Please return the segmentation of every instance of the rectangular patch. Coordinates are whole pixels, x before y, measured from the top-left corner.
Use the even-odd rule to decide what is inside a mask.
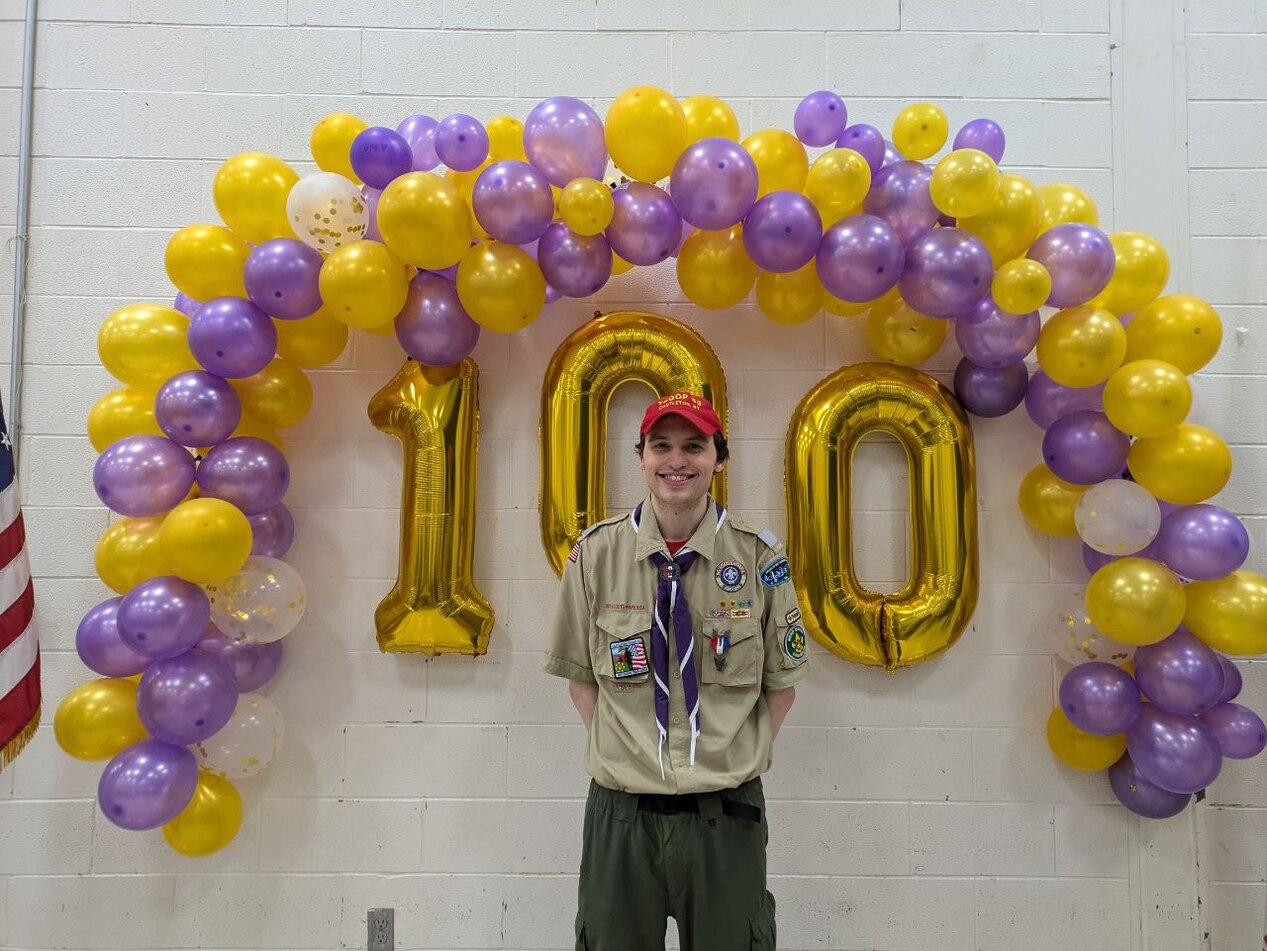
[[[790,625],[795,623],[801,619],[802,615],[798,606],[786,613],[785,622]]]
[[[571,563],[576,563],[579,557],[580,549],[580,542],[578,541],[572,548],[567,559]]]
[[[786,557],[779,557],[760,571],[760,576],[764,585],[768,587],[775,587],[783,584],[791,580],[789,561]]]
[[[649,664],[644,640],[641,635],[610,644],[614,678],[620,679],[647,674],[649,670]]]
[[[723,619],[748,618],[752,617],[752,611],[748,608],[743,608],[723,609],[719,608],[711,611],[707,616],[711,619]]]
[[[642,612],[647,610],[646,604],[618,603],[609,602],[604,604],[604,609],[617,612]]]

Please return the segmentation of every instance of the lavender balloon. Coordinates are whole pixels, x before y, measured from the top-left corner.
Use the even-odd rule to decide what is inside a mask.
[[[435,150],[438,157],[448,168],[461,172],[474,170],[487,158],[489,149],[489,138],[482,124],[475,118],[466,114],[454,113],[441,120],[435,134]]]
[[[551,222],[554,211],[554,201],[549,182],[538,170],[526,162],[507,160],[494,163],[479,175],[472,192],[472,209],[481,226],[494,238],[508,243],[522,245],[539,239]]]
[[[395,320],[395,333],[402,347],[411,358],[427,366],[449,366],[459,362],[471,353],[480,337],[480,326],[468,316],[461,304],[454,284],[435,274],[421,272],[411,281],[407,301]]]
[[[585,177],[602,180],[605,174],[607,158],[603,121],[590,105],[571,97],[561,96],[544,100],[532,109],[525,120],[523,137],[525,152],[530,162],[555,186],[563,187],[574,178]]]
[[[203,303],[179,291],[173,302],[173,307],[177,310],[186,315],[192,317]]]
[[[836,142],[838,148],[849,148],[858,152],[867,162],[873,176],[880,170],[884,163],[886,142],[880,130],[870,124],[855,124],[844,129]]]
[[[986,118],[980,118],[967,122],[954,137],[952,149],[956,150],[966,148],[976,149],[986,154],[997,163],[1001,161],[1004,153],[1006,139],[1002,128],[993,120]]]
[[[367,223],[364,238],[382,243],[382,236],[378,226],[377,217],[377,210],[382,191],[368,186],[363,186],[361,190],[366,205],[367,215]]]
[[[816,256],[816,271],[827,291],[844,300],[857,303],[877,299],[896,285],[903,268],[905,254],[898,232],[882,218],[866,214],[847,217],[828,228],[823,237]]]
[[[251,555],[282,558],[290,548],[294,538],[295,527],[294,518],[284,503],[279,503],[272,508],[247,518],[252,530],[252,542]]]
[[[172,377],[159,389],[155,401],[155,419],[166,435],[175,442],[188,447],[201,447],[212,446],[228,438],[240,422],[242,411],[240,396],[223,377],[201,370],[182,372]]]
[[[276,353],[278,333],[270,317],[247,299],[235,297],[219,297],[203,305],[191,320],[187,334],[190,350],[201,365],[210,372],[229,378],[245,378],[253,375],[267,366]]]
[[[670,192],[679,213],[684,220],[695,227],[712,230],[729,228],[743,219],[756,201],[759,183],[756,165],[746,149],[733,140],[717,137],[700,139],[686,148],[676,162],[670,180]]]
[[[1243,678],[1238,666],[1220,653],[1219,660],[1224,673],[1224,687],[1219,697],[1219,704],[1226,703],[1236,698],[1240,693],[1243,687]]]
[[[1225,677],[1219,655],[1186,629],[1181,627],[1159,643],[1138,647],[1135,657],[1135,676],[1140,688],[1154,706],[1178,714],[1196,714],[1215,707],[1224,689]]]
[[[1036,344],[1041,327],[1040,315],[1037,311],[1024,314],[1013,314],[1000,309],[988,293],[975,308],[957,317],[955,321],[955,337],[964,356],[979,366],[998,369],[1024,359]]]
[[[1248,532],[1240,519],[1225,509],[1210,504],[1198,504],[1180,508],[1163,519],[1157,538],[1157,545],[1163,561],[1179,575],[1195,580],[1213,580],[1221,578],[1240,568],[1248,556],[1249,546]]]
[[[435,149],[435,139],[438,123],[429,116],[419,114],[408,117],[398,124],[396,131],[407,143],[411,151],[413,171],[429,171],[437,166],[440,161]]]
[[[195,461],[186,448],[168,438],[152,435],[137,435],[123,438],[110,445],[98,458],[93,468],[93,485],[101,501],[112,510],[126,516],[147,517],[165,513],[182,501],[194,483]]]
[[[914,161],[897,161],[890,165],[886,164],[873,177],[871,189],[864,200],[863,207],[865,212],[885,219],[897,232],[904,246],[935,226],[941,214],[933,203],[929,190],[931,170],[921,163]]]
[[[1024,363],[1019,361],[1001,368],[988,368],[979,366],[965,358],[961,360],[955,371],[953,383],[955,394],[970,414],[981,417],[997,417],[1005,415],[1017,407],[1024,398],[1029,379],[1028,370]]]
[[[157,828],[174,818],[187,806],[195,791],[198,779],[198,768],[195,756],[181,745],[174,745],[154,739],[148,739],[120,751],[107,765],[98,783],[98,800],[102,815],[121,828],[137,831]]]
[[[1200,719],[1213,731],[1223,755],[1235,759],[1246,759],[1254,757],[1267,746],[1267,730],[1262,719],[1251,709],[1239,704],[1224,702],[1199,715]]]
[[[1070,413],[1082,410],[1103,411],[1103,384],[1082,388],[1071,388],[1055,382],[1039,369],[1033,374],[1026,395],[1026,410],[1032,421],[1042,429],[1047,429],[1058,419]]]
[[[161,576],[140,582],[123,597],[117,612],[118,633],[125,644],[134,651],[153,659],[165,659],[183,654],[198,643],[210,622],[210,602],[205,592],[197,585],[174,576]]]
[[[1130,446],[1130,438],[1114,427],[1103,413],[1087,410],[1080,410],[1062,416],[1049,427],[1043,438],[1043,454],[1045,462],[1054,474],[1067,482],[1080,485],[1090,485],[1115,476],[1124,468]]]
[[[409,143],[398,132],[382,127],[370,127],[361,131],[353,140],[350,151],[350,160],[354,172],[370,187],[383,189],[394,179],[413,170],[413,153]]]
[[[324,259],[318,251],[295,239],[280,238],[267,241],[254,248],[249,255],[243,272],[244,282],[250,299],[259,309],[276,318],[290,320],[306,317],[318,310],[322,303],[317,280]],[[374,223],[375,217],[371,212],[370,221]]]
[[[197,481],[203,495],[225,500],[235,505],[248,516],[262,513],[280,503],[289,486],[290,472],[285,456],[279,448],[261,438],[245,436],[230,439],[211,449],[198,467]]]
[[[554,222],[540,239],[537,252],[538,261],[549,286],[556,289],[560,294],[571,297],[587,297],[601,289],[610,277],[612,266],[611,246],[603,235],[585,236],[575,234],[561,222]]]
[[[742,233],[745,248],[752,259],[762,269],[777,273],[786,273],[797,270],[814,258],[823,238],[821,216],[811,201],[800,193],[791,191],[774,191],[759,199],[745,218]]]
[[[213,655],[225,663],[233,673],[239,693],[253,691],[267,683],[276,674],[283,657],[283,649],[281,640],[260,644],[245,642],[235,642],[223,636],[216,628],[212,627],[198,645],[197,650]]]
[[[1094,575],[1100,568],[1127,555],[1113,555],[1100,552],[1083,542],[1082,547],[1082,560],[1089,574]],[[1129,556],[1157,560],[1158,556],[1155,547],[1155,539],[1148,546]]]
[[[926,231],[907,245],[905,262],[900,281],[900,292],[904,300],[917,311],[931,317],[948,318],[967,313],[989,296],[993,272],[990,254],[982,242],[972,234],[955,228],[937,228]]]
[[[142,676],[137,693],[137,711],[142,723],[152,736],[167,743],[185,745],[203,740],[220,730],[232,715],[239,691],[232,669],[220,658],[199,650],[188,650],[179,656],[155,661]]]
[[[1064,308],[1085,303],[1103,290],[1112,276],[1116,261],[1115,252],[1107,235],[1096,227],[1080,223],[1069,223],[1055,226],[1042,233],[1029,248],[1026,256],[1044,265],[1051,274],[1052,288],[1046,303],[1050,306]]]
[[[131,649],[123,640],[118,629],[117,618],[121,598],[115,597],[99,603],[88,611],[79,624],[76,633],[76,650],[82,661],[92,670],[107,677],[127,677],[141,672],[148,667],[153,659]]]
[[[641,182],[629,182],[615,189],[613,194],[614,208],[612,220],[605,234],[613,250],[625,260],[635,265],[646,266],[655,264],[668,258],[680,243],[682,223],[670,196],[657,186]]]
[[[1217,777],[1221,767],[1221,754],[1218,742],[1211,728],[1195,717],[1166,711],[1153,702],[1145,705],[1137,719],[1127,731],[1128,752],[1140,773],[1161,788],[1180,793],[1190,793],[1205,788]]]
[[[882,168],[897,164],[905,160],[903,156],[896,150],[892,144],[886,140],[882,164]]]
[[[832,144],[843,134],[847,120],[847,109],[840,97],[831,91],[821,90],[807,95],[798,105],[794,114],[794,130],[798,139],[807,146],[820,147]]]
[[[1078,728],[1096,735],[1110,735],[1124,731],[1139,716],[1142,706],[1139,688],[1131,675],[1114,664],[1098,661],[1078,664],[1064,676],[1059,689],[1059,702],[1069,720]]]
[[[1183,811],[1191,800],[1191,794],[1173,792],[1163,789],[1141,775],[1128,754],[1124,754],[1108,771],[1111,788],[1120,802],[1131,811],[1143,817],[1155,819],[1169,818]]]

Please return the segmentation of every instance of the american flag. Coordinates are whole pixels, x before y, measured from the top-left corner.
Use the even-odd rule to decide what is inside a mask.
[[[40,679],[38,642],[33,617],[33,588],[25,543],[25,534],[15,474],[12,442],[0,409],[0,770],[13,760],[32,737],[40,719]]]

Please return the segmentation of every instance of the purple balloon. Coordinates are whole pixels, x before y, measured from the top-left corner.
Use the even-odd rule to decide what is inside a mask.
[[[1089,410],[1080,410],[1062,416],[1047,429],[1043,439],[1043,457],[1051,471],[1061,479],[1077,485],[1090,485],[1118,475],[1125,465],[1130,445],[1129,437],[1114,427],[1103,413]]]
[[[1141,775],[1128,754],[1124,754],[1108,771],[1111,788],[1120,802],[1131,811],[1143,817],[1155,819],[1169,818],[1183,811],[1191,800],[1191,794],[1172,792],[1162,788]]]
[[[1124,731],[1139,716],[1142,706],[1139,688],[1130,674],[1113,664],[1097,661],[1078,664],[1064,676],[1059,689],[1059,702],[1070,722],[1083,731],[1097,735],[1110,735]]]
[[[828,291],[842,300],[858,303],[877,299],[895,286],[903,270],[905,255],[899,235],[885,219],[865,214],[847,217],[828,228],[823,237],[816,256],[816,270],[821,281]]]
[[[1024,398],[1029,379],[1028,370],[1022,360],[1001,368],[984,368],[965,358],[959,362],[954,375],[953,384],[955,393],[970,414],[981,417],[997,417],[1005,415],[1017,407]]]
[[[1248,532],[1240,519],[1225,509],[1210,504],[1198,504],[1181,508],[1163,518],[1157,538],[1158,549],[1165,564],[1181,576],[1195,580],[1213,580],[1221,578],[1240,568],[1248,556],[1249,542]]]
[[[883,134],[875,127],[868,124],[855,124],[844,129],[836,142],[836,147],[853,149],[867,161],[873,176],[880,170],[884,163],[886,143]]]
[[[1047,429],[1057,420],[1070,413],[1082,410],[1102,411],[1104,383],[1092,387],[1074,388],[1057,383],[1039,369],[1033,374],[1026,395],[1026,410],[1032,421],[1042,429]]]
[[[1224,687],[1219,697],[1219,704],[1226,703],[1236,698],[1241,692],[1243,685],[1243,678],[1239,666],[1220,653],[1219,660],[1224,673]]]
[[[811,201],[799,192],[787,191],[774,191],[757,200],[745,218],[742,233],[745,248],[752,260],[764,270],[776,273],[786,273],[797,270],[813,259],[823,239],[821,215]]]
[[[259,373],[276,355],[278,334],[271,318],[248,299],[235,297],[219,297],[203,305],[191,320],[187,334],[188,344],[193,355],[204,368],[211,372],[227,378],[244,378]]]
[[[847,109],[840,97],[831,91],[821,90],[807,95],[798,105],[794,114],[794,130],[798,139],[807,146],[820,147],[832,144],[843,134],[847,121]]]
[[[452,282],[430,272],[421,272],[411,280],[407,301],[395,320],[395,333],[402,347],[410,357],[427,366],[448,366],[458,363],[472,352],[480,337],[480,327],[466,312],[460,302],[456,288]]]
[[[993,120],[986,118],[980,118],[969,121],[961,128],[953,140],[953,149],[969,148],[978,150],[986,154],[997,163],[1001,161],[1004,152],[1006,139],[1002,128]]]
[[[98,800],[102,815],[121,828],[137,831],[156,828],[176,817],[190,802],[197,786],[198,766],[193,753],[179,745],[175,745],[155,739],[147,739],[121,751],[105,767],[98,784]]]
[[[448,168],[461,172],[474,170],[487,158],[489,149],[489,138],[482,124],[475,118],[466,114],[454,113],[441,120],[435,134],[434,144],[437,156]]]
[[[411,151],[413,171],[429,171],[437,166],[440,160],[435,150],[435,139],[438,123],[429,116],[419,114],[408,117],[398,124],[396,131],[408,145]]]
[[[525,152],[529,160],[553,186],[563,187],[574,178],[581,177],[604,180],[607,158],[603,121],[591,106],[573,97],[560,96],[543,100],[532,109],[525,120],[523,138]]]
[[[155,419],[166,435],[175,442],[188,447],[204,447],[213,446],[228,438],[240,422],[242,411],[240,396],[223,377],[203,370],[181,372],[172,377],[159,389],[155,401]]]
[[[123,597],[117,612],[117,624],[120,637],[129,648],[152,659],[165,659],[183,654],[198,643],[210,623],[210,602],[202,587],[174,576],[161,576],[140,582]]]
[[[746,149],[733,140],[717,137],[700,139],[686,148],[676,162],[670,180],[670,192],[679,213],[686,222],[699,228],[714,230],[729,228],[743,219],[756,201],[759,182],[755,163]]]
[[[251,555],[282,558],[290,548],[294,538],[295,527],[294,518],[283,502],[264,512],[247,517],[252,529],[252,541]]]
[[[537,258],[549,286],[557,289],[560,294],[577,298],[590,296],[602,288],[610,278],[612,266],[611,246],[603,235],[584,236],[574,233],[561,222],[554,222],[540,239],[537,252]]]
[[[866,213],[883,218],[895,229],[905,246],[938,223],[940,213],[932,201],[929,188],[931,172],[927,166],[915,161],[898,161],[890,165],[885,165],[873,177],[871,189],[864,200],[863,207]]]
[[[322,304],[318,283],[323,258],[319,252],[296,239],[279,238],[264,242],[250,252],[243,272],[244,282],[250,299],[259,309],[276,318],[290,320],[306,317],[318,310]]]
[[[276,674],[283,656],[282,642],[257,643],[235,642],[225,637],[213,626],[198,645],[197,649],[217,657],[227,665],[233,673],[239,693],[253,691],[267,683]]]
[[[382,239],[377,220],[377,209],[382,191],[368,186],[363,186],[361,190],[365,201],[368,219],[364,238],[382,243]]]
[[[410,144],[398,133],[388,128],[374,126],[362,130],[353,140],[350,151],[350,160],[354,172],[370,187],[383,189],[394,179],[411,171],[413,167],[413,154]]]
[[[110,445],[98,458],[93,468],[93,485],[101,501],[112,510],[126,516],[147,517],[163,514],[181,502],[192,486],[195,473],[194,459],[187,449],[168,438],[152,435],[137,435],[123,438]]]
[[[192,317],[202,303],[182,292],[178,292],[173,303],[174,308],[187,316]]]
[[[1135,656],[1135,676],[1140,688],[1154,706],[1178,714],[1197,714],[1212,708],[1218,703],[1225,684],[1225,677],[1219,655],[1185,628],[1181,627],[1165,639],[1157,643],[1138,647]]]
[[[551,222],[554,211],[553,195],[547,179],[530,164],[515,159],[493,163],[479,175],[472,192],[472,208],[478,222],[493,238],[512,244],[522,245],[539,239]]]
[[[1239,704],[1224,702],[1199,715],[1200,719],[1213,731],[1223,755],[1235,759],[1246,759],[1254,757],[1267,746],[1267,730],[1262,719],[1251,709]]]
[[[220,730],[231,717],[239,695],[236,679],[230,666],[218,657],[199,650],[189,650],[178,656],[155,661],[142,676],[137,693],[137,712],[142,723],[152,736],[167,743],[185,745],[203,740]]]
[[[900,280],[900,292],[904,300],[917,311],[930,317],[949,318],[969,312],[989,296],[993,272],[989,251],[976,236],[956,228],[937,228],[926,231],[907,245],[905,263]]]
[[[229,439],[209,450],[198,467],[197,480],[202,495],[229,501],[247,515],[257,515],[279,504],[288,489],[290,477],[289,467],[283,452],[271,443],[258,437],[243,436]]]
[[[613,250],[629,263],[641,266],[653,265],[668,258],[680,243],[682,221],[668,193],[654,185],[641,182],[627,182],[613,191],[614,209],[612,220],[605,234]]]
[[[905,160],[901,154],[896,150],[892,144],[886,140],[882,164],[882,168],[897,164]]]
[[[1127,555],[1114,555],[1102,553],[1084,543],[1082,545],[1082,560],[1089,574],[1094,575],[1100,568],[1109,563],[1118,560],[1123,557],[1137,557],[1158,560],[1154,539],[1149,545],[1137,552]]]
[[[1217,777],[1221,767],[1221,753],[1216,736],[1210,727],[1195,717],[1164,710],[1155,703],[1147,703],[1127,732],[1128,751],[1136,767],[1145,778],[1164,789],[1179,793],[1191,793],[1206,787]]]
[[[1044,265],[1051,274],[1052,289],[1046,302],[1049,306],[1064,308],[1085,303],[1103,290],[1112,276],[1116,264],[1115,252],[1107,235],[1096,227],[1080,223],[1068,223],[1055,226],[1042,233],[1029,248],[1026,256]]]
[[[998,369],[1024,359],[1036,344],[1041,327],[1040,315],[1037,310],[1026,314],[1013,314],[998,307],[988,293],[976,307],[955,319],[955,336],[961,350],[966,357],[979,366]]]
[[[118,611],[122,598],[116,597],[99,603],[88,611],[79,624],[76,633],[76,649],[81,660],[93,671],[109,677],[127,677],[141,672],[150,665],[152,658],[136,652],[125,643],[120,634],[117,621]]]

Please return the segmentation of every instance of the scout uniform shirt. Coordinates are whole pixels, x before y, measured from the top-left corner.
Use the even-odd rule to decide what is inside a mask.
[[[771,532],[754,529],[718,507],[710,498],[707,513],[686,545],[700,555],[679,582],[689,603],[694,639],[693,653],[699,688],[699,733],[694,765],[690,765],[691,731],[672,631],[668,639],[669,692],[668,737],[660,756],[651,656],[658,571],[650,555],[667,551],[649,499],[636,512],[592,525],[569,555],[542,669],[557,676],[598,685],[598,695],[585,755],[586,769],[602,787],[636,793],[696,793],[731,788],[764,772],[771,765],[771,726],[762,691],[789,688],[806,676],[806,636],[783,547]]]

